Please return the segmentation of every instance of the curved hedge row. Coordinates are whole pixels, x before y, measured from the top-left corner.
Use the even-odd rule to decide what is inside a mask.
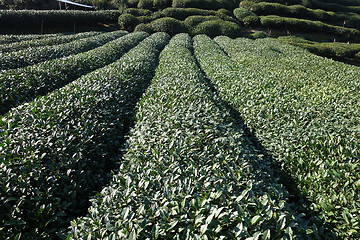
[[[359,224],[360,198],[359,194],[360,186],[360,170],[358,160],[360,156],[359,121],[360,117],[359,88],[358,80],[360,76],[358,68],[313,55],[302,49],[276,42],[269,39],[259,39],[255,41],[247,39],[232,40],[226,37],[218,37],[215,44],[211,39],[206,54],[216,59],[210,62],[205,56],[200,62],[206,73],[216,85],[222,97],[241,113],[247,125],[256,135],[267,150],[277,159],[296,181],[294,183],[311,202],[311,208],[318,212],[320,219],[329,225],[328,233],[334,232],[340,239],[356,239],[360,237]],[[216,56],[229,60],[216,43],[220,45],[239,65],[233,73],[224,67],[224,61],[220,61]],[[196,52],[204,52],[204,40],[202,44]],[[327,239],[331,238],[321,233],[320,238]]]
[[[357,59],[357,56],[360,52],[360,44],[352,44],[354,43],[349,44],[340,42],[326,42],[322,43],[309,41],[304,39],[292,36],[287,36],[283,37],[278,37],[277,40],[284,43],[288,43],[292,45],[301,47],[310,51],[310,52],[320,56],[331,58],[350,59],[355,59],[360,60],[360,59]]]
[[[334,0],[328,0],[324,1],[318,0],[246,0],[241,2],[245,3],[248,5],[253,3],[251,2],[258,3],[264,2],[277,3],[282,4],[287,6],[296,5],[302,5],[308,8],[317,9],[321,10],[337,12],[354,13],[360,14],[360,7],[358,3],[353,1],[356,1],[354,0],[350,1]]]
[[[5,44],[0,45],[0,53],[11,52],[12,52],[27,48],[34,47],[48,46],[62,44],[66,43],[83,38],[85,38],[95,36],[100,34],[100,32],[83,32],[85,33],[81,33],[70,35],[62,35],[50,37],[39,39],[30,40],[26,41],[22,41],[13,43]]]
[[[100,47],[94,49],[90,51],[71,56],[64,58],[48,61],[40,64],[25,68],[0,72],[0,114],[3,114],[11,108],[16,106],[23,102],[31,100],[40,95],[44,95],[51,91],[61,87],[74,80],[82,75],[113,62],[147,36],[145,33],[141,32],[133,33],[112,41]]]
[[[317,9],[322,9],[326,11],[343,12],[349,13],[350,12],[354,12],[358,14],[360,14],[360,7],[359,3],[356,3],[356,5],[352,6],[350,4],[346,4],[346,2],[350,2],[348,1],[340,1],[342,2],[332,0],[328,1],[315,0],[311,0],[311,7]],[[349,1],[351,2],[353,2],[353,1]]]
[[[195,8],[175,8],[171,7],[173,8],[167,8],[162,11],[163,15],[167,17],[171,17],[182,21],[191,16],[197,15],[202,16],[208,16],[212,15],[217,16],[223,20],[234,21],[234,19],[230,16],[226,14],[226,10],[222,9],[216,11],[212,10],[201,9]]]
[[[314,21],[302,19],[283,17],[278,16],[274,15],[270,15],[268,16],[260,16],[260,20],[262,25],[266,27],[279,28],[277,29],[303,31],[321,32],[331,34],[338,36],[344,39],[355,41],[359,41],[360,35],[360,31],[356,29],[348,28],[337,26],[331,25],[318,21]]]
[[[262,2],[255,4],[252,2],[244,1],[242,5],[243,7],[247,7],[247,9],[252,9],[252,12],[258,15],[276,15],[284,17],[288,17],[304,19],[319,21],[330,24],[339,26],[343,26],[343,24],[348,28],[354,28],[359,29],[360,19],[360,15],[355,13],[329,12],[319,9],[315,9],[307,8],[301,5],[295,5],[287,6],[282,4],[276,3],[272,3]],[[346,24],[343,22],[346,21]]]
[[[115,31],[113,32],[105,33],[95,36],[76,40],[69,43],[66,43],[53,46],[45,46],[26,49],[14,52],[4,53],[0,53],[1,59],[0,66],[0,70],[4,70],[24,67],[49,60],[63,57],[90,50],[100,46],[123,35],[124,35],[125,31]]]
[[[307,228],[304,222],[300,222],[301,217],[293,210],[293,206],[287,202],[288,193],[274,178],[269,162],[255,152],[242,128],[231,116],[221,100],[211,90],[192,53],[192,41],[188,34],[180,34],[173,37],[160,56],[160,62],[150,86],[138,105],[136,124],[127,143],[127,151],[122,161],[119,171],[114,177],[110,185],[103,189],[100,195],[94,198],[88,215],[72,222],[72,239],[98,238],[111,239],[243,239],[250,237],[267,239],[274,238],[291,238],[298,230],[302,231]]]
[[[165,17],[157,19],[149,23],[145,24],[140,24],[135,27],[135,31],[145,31],[150,33],[157,32],[166,32],[171,35],[174,35],[180,33],[189,33],[192,35],[202,34],[206,34],[212,37],[223,35],[235,38],[241,36],[243,32],[241,27],[236,23],[235,23],[233,18],[232,21],[223,20],[218,16],[213,15],[205,16],[198,15],[200,16],[192,16],[188,17],[183,21],[170,17]],[[130,16],[126,16],[128,26],[131,27],[135,26],[138,23],[134,16],[128,15]],[[125,24],[125,18],[120,17],[119,21]]]
[[[151,79],[157,63],[159,52],[169,40],[169,36],[163,33],[158,33],[146,39],[126,54],[117,62],[84,76],[63,88],[30,103],[19,106],[1,118],[0,178],[0,226],[0,238],[5,239],[12,239],[16,236],[26,239],[54,239],[58,236],[65,239],[62,235],[72,217],[80,214],[88,206],[88,198],[109,179],[109,173],[115,165],[121,154],[120,150],[124,137],[131,122],[134,106]]]

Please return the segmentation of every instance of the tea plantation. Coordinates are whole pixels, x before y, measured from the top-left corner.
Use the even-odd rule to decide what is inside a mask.
[[[261,38],[257,40],[239,37],[218,36],[214,38],[204,35],[135,32],[121,31],[105,32],[94,31],[75,34],[19,35],[0,35],[0,137],[0,239],[255,239],[359,239],[360,233],[360,72],[358,67],[317,56],[304,49],[284,43],[282,39]]]

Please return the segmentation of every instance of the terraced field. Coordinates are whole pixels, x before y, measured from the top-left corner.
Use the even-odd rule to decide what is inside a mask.
[[[178,34],[172,37],[165,33],[154,33],[117,31],[108,33],[92,32],[66,36],[48,35],[59,43],[49,45],[46,39],[34,35],[25,37],[1,36],[1,63],[15,68],[0,71],[0,187],[0,239],[355,239],[360,237],[360,137],[359,68],[316,56],[302,49],[271,39],[232,38],[221,36],[212,39],[204,35],[191,36],[185,33]],[[11,58],[11,54],[21,54],[21,58]],[[19,59],[27,64],[19,66]]]

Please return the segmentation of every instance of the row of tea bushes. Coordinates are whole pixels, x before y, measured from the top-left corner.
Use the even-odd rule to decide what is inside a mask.
[[[0,44],[8,44],[16,42],[34,40],[39,39],[43,39],[51,37],[61,36],[63,34],[41,34],[43,35],[37,34],[19,35],[11,34],[7,34],[1,35],[0,33]]]
[[[346,60],[354,60],[358,62],[360,61],[360,44],[356,43],[330,42],[320,42],[322,43],[310,41],[299,37],[291,36],[285,36],[276,38],[281,42],[286,43],[306,49],[315,54],[324,57],[344,60],[346,63]]]
[[[221,96],[240,112],[249,128],[253,131],[265,147],[291,175],[295,179],[294,183],[311,202],[311,208],[319,213],[320,218],[330,226],[340,239],[352,239],[360,237],[360,204],[359,200],[360,180],[360,130],[359,73],[358,68],[313,55],[304,50],[289,45],[285,45],[269,39],[256,40],[242,39],[232,40],[226,37],[219,37],[214,40],[208,39],[206,45],[203,39],[199,40],[195,48],[195,53],[208,77],[213,81],[219,91]],[[231,61],[221,48],[240,66],[230,72],[223,61]]]
[[[85,33],[81,33],[69,35],[61,35],[55,36],[39,39],[34,39],[25,41],[21,41],[13,43],[5,44],[0,45],[0,53],[11,52],[16,51],[27,48],[33,47],[48,46],[61,44],[70,42],[79,39],[98,35],[101,33],[99,32],[83,32]]]
[[[115,61],[148,35],[143,32],[138,32],[129,34],[114,40],[102,46],[86,52],[63,58],[47,61],[39,64],[24,68],[11,70],[0,72],[0,79],[1,83],[0,90],[0,114],[7,112],[12,107],[14,107],[26,101],[29,101],[40,95],[45,95],[47,93],[63,86],[79,77],[96,69],[102,67]],[[126,35],[126,32],[121,33]]]
[[[123,158],[118,173],[114,175],[112,182],[102,190],[100,195],[93,199],[88,215],[72,222],[70,239],[246,239],[291,239],[296,236],[305,236],[310,228],[296,209],[296,206],[288,202],[289,193],[278,182],[273,174],[270,162],[255,151],[244,131],[243,126],[234,119],[223,102],[211,89],[192,53],[192,41],[188,34],[180,34],[173,37],[161,54],[158,68],[150,86],[137,106],[136,124],[131,131],[127,145],[127,150]]]
[[[135,31],[145,31],[150,33],[157,32],[166,32],[171,35],[187,32],[192,35],[201,34],[206,34],[212,37],[221,35],[225,35],[231,37],[240,37],[242,33],[242,29],[236,22],[224,20],[217,16],[191,16],[182,21],[171,17],[167,17],[159,18],[149,23],[139,23],[134,16],[127,14],[125,22],[123,18],[125,14],[119,17],[120,24],[124,24],[125,27],[130,29],[137,24],[139,24],[135,27]]]
[[[269,3],[265,2],[256,3],[249,1],[242,1],[242,6],[252,10],[252,12],[260,16],[267,15],[276,15],[285,17],[289,17],[319,21],[330,24],[339,26],[343,26],[344,19],[346,22],[346,27],[355,28],[359,28],[360,15],[355,13],[333,12],[328,12],[321,9],[315,9],[307,8],[301,5],[293,5],[287,6],[283,4],[270,2]]]
[[[0,152],[0,219],[0,239],[50,239],[63,238],[62,234],[72,218],[81,214],[88,207],[88,198],[103,186],[109,178],[109,173],[115,166],[121,154],[120,150],[124,136],[128,130],[136,103],[153,76],[161,49],[166,45],[170,37],[163,33],[157,33],[145,39],[116,62],[82,77],[68,85],[48,95],[13,109],[0,120],[1,129],[0,138],[1,145]]]
[[[275,3],[279,3],[287,6],[296,5],[301,5],[308,8],[327,11],[338,12],[347,13],[347,14],[351,13],[355,13],[360,14],[360,8],[358,0],[347,1],[337,0],[249,0],[245,2],[252,2],[259,3],[264,2]]]
[[[277,16],[275,15],[269,15],[267,16],[260,16],[260,22],[262,26],[270,28],[285,29],[292,31],[292,30],[296,31],[313,32],[320,32],[324,33],[331,34],[335,37],[339,37],[340,38],[358,42],[360,35],[360,31],[354,28],[350,28],[339,26],[332,25],[324,23],[319,21],[315,21],[304,19]]]
[[[124,35],[124,31],[115,31],[113,32],[105,33],[98,35],[75,40],[71,42],[57,45],[53,46],[44,46],[25,49],[13,52],[4,53],[0,53],[1,60],[0,65],[0,70],[3,70],[19,68],[31,65],[52,59],[59,58],[90,50],[100,46],[123,35]]]

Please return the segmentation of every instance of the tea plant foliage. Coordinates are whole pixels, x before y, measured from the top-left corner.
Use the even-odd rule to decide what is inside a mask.
[[[68,35],[61,35],[49,37],[41,39],[35,39],[24,41],[17,42],[13,43],[5,44],[0,45],[0,51],[1,53],[17,51],[23,49],[33,47],[48,46],[62,44],[70,42],[79,39],[94,36],[101,34],[101,32],[85,32],[76,34]]]
[[[74,55],[58,59],[48,61],[24,68],[17,69],[0,72],[0,80],[2,84],[0,87],[0,114],[5,113],[12,107],[14,107],[24,102],[33,100],[37,96],[42,95],[59,88],[74,80],[79,77],[96,69],[102,67],[115,61],[147,36],[144,32],[125,35],[128,32],[122,31],[118,38],[92,50]]]
[[[57,237],[64,238],[62,234],[72,218],[82,213],[86,208],[89,196],[93,195],[97,189],[108,181],[110,169],[113,169],[121,153],[120,149],[125,134],[131,123],[134,106],[151,79],[157,63],[159,53],[171,37],[163,33],[158,33],[147,38],[134,48],[114,63],[83,76],[70,84],[50,94],[13,109],[7,114],[1,117],[0,174],[0,210],[0,239],[13,239],[20,236],[25,239],[53,239]]]
[[[186,34],[179,34],[173,37],[160,56],[160,62],[150,86],[137,106],[136,124],[132,130],[126,145],[126,151],[117,174],[114,175],[112,182],[93,199],[88,215],[72,222],[70,239],[227,239],[269,239],[274,238],[291,239],[296,235],[306,236],[312,227],[302,220],[303,214],[297,211],[296,206],[288,202],[288,192],[276,179],[266,159],[254,149],[241,126],[232,117],[220,98],[212,92],[208,82],[202,73],[192,53],[192,39]]]
[[[100,35],[89,37],[84,39],[80,39],[67,43],[51,46],[30,47],[30,48],[17,51],[4,53],[0,53],[1,62],[0,63],[0,70],[4,70],[17,68],[24,67],[52,59],[59,58],[87,51],[93,49],[102,45],[124,34],[123,31],[113,31],[115,32],[104,33]]]
[[[240,38],[235,40],[224,37],[217,37],[214,41],[208,38],[206,41],[197,37],[195,41],[195,53],[206,75],[212,80],[222,97],[240,112],[246,123],[265,147],[279,162],[285,171],[289,171],[301,191],[311,202],[311,207],[314,211],[319,212],[320,219],[331,226],[336,234],[343,239],[352,239],[360,236],[359,215],[360,206],[359,199],[360,176],[359,159],[360,154],[359,141],[359,73],[357,67],[335,62],[331,60],[315,56],[302,49],[297,48],[268,39],[253,40]]]
[[[29,41],[38,39],[42,39],[54,37],[62,35],[57,33],[55,34],[41,34],[43,35],[37,34],[26,34],[22,35],[12,34],[1,34],[0,37],[0,44],[9,44],[17,42],[25,41]]]

